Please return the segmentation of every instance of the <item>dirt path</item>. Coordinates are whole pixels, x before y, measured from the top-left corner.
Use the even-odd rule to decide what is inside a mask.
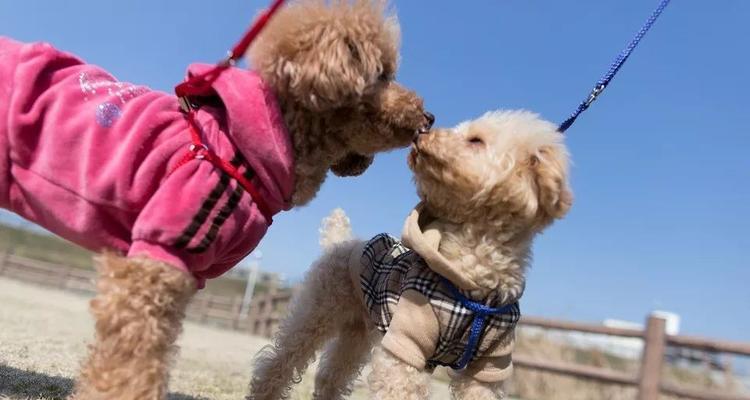
[[[64,399],[71,389],[79,361],[84,355],[87,341],[92,337],[92,323],[87,310],[87,298],[75,294],[29,285],[0,277],[0,400],[43,400]],[[268,342],[264,339],[224,330],[188,323],[180,340],[182,350],[170,382],[171,400],[243,399],[250,376],[252,357]],[[297,400],[310,399],[312,390],[312,373],[308,375],[291,398]],[[434,382],[433,399],[449,399],[448,392],[444,383]],[[357,400],[368,398],[360,380],[352,398]]]

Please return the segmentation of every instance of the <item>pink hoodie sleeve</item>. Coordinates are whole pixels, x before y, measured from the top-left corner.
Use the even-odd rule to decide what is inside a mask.
[[[133,243],[127,256],[145,255],[163,261],[190,272],[198,281],[199,287],[203,287],[206,280],[220,276],[248,255],[256,246],[268,229],[266,221],[249,195],[240,188],[235,181],[227,179],[208,162],[195,160],[179,169],[163,183],[146,205],[135,222],[133,230]]]
[[[14,83],[14,71],[18,61],[18,52],[21,44],[0,36],[0,207],[9,208],[10,172],[9,145],[8,132],[9,126],[8,122],[9,118],[10,99]]]
[[[15,68],[18,62],[18,54],[22,44],[5,37],[0,36],[0,100],[0,116],[4,124],[0,125],[0,129],[5,129],[8,115],[8,104],[13,86],[13,79]]]

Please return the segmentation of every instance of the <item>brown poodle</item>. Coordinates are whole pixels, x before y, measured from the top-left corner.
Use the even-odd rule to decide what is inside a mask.
[[[425,131],[434,121],[434,116],[424,111],[421,99],[395,81],[399,58],[400,28],[394,16],[384,17],[385,1],[377,0],[334,1],[327,7],[322,0],[309,0],[294,4],[276,16],[250,51],[251,62],[278,94],[286,123],[292,131],[298,181],[294,195],[295,204],[305,204],[317,193],[329,169],[339,176],[359,175],[369,166],[375,153],[408,145],[416,131]]]
[[[206,147],[192,145],[186,161],[190,136],[174,97],[117,81],[105,72],[44,44],[23,45],[0,37],[0,117],[8,115],[7,125],[0,124],[0,205],[92,250],[106,250],[99,260],[98,292],[91,305],[96,322],[95,336],[72,398],[78,399],[157,400],[166,397],[169,368],[176,350],[175,344],[189,299],[206,280],[222,274],[253,250],[272,221],[257,197],[209,162],[210,152],[234,166],[257,190],[272,213],[307,203],[316,195],[329,170],[342,177],[363,174],[376,153],[408,145],[417,133],[428,131],[435,117],[424,110],[421,98],[394,81],[398,63],[399,27],[394,17],[388,16],[385,4],[378,0],[324,1],[306,0],[292,3],[277,14],[249,51],[255,73],[230,68],[215,82],[215,97],[194,99]]]
[[[520,316],[518,302],[522,295],[534,236],[567,212],[573,202],[568,183],[568,155],[556,126],[526,111],[493,112],[452,129],[442,129],[417,137],[408,159],[422,201],[407,219],[401,241],[384,234],[367,242],[351,240],[349,221],[340,209],[325,221],[321,243],[328,252],[312,266],[287,318],[282,322],[272,347],[259,355],[248,400],[276,400],[286,397],[291,384],[297,380],[318,349],[325,347],[316,379],[314,399],[340,400],[351,392],[351,384],[374,350],[369,385],[375,399],[416,400],[429,398],[429,373],[438,365],[453,367],[451,390],[454,399],[481,400],[502,398],[501,385],[512,373],[511,353],[513,348],[515,325]]]

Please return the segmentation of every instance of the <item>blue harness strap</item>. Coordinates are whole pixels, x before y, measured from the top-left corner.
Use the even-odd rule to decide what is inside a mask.
[[[658,18],[670,2],[670,0],[662,0],[650,16],[646,22],[627,46],[616,58],[605,75],[599,80],[587,99],[583,101],[571,115],[568,119],[563,122],[558,128],[559,132],[563,133],[573,124],[580,114],[587,110],[591,105],[605,89],[636,47]]]
[[[447,279],[443,278],[444,284],[448,287],[455,299],[459,301],[462,306],[474,313],[468,344],[460,360],[456,364],[449,366],[455,370],[461,370],[466,367],[473,357],[478,345],[486,324],[486,320],[489,315],[501,315],[511,311],[518,303],[513,303],[497,308],[493,308],[469,299],[465,296]]]

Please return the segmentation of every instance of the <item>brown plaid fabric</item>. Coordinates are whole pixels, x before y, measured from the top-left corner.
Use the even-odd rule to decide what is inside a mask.
[[[387,234],[380,234],[369,241],[364,248],[361,260],[363,267],[360,279],[366,305],[372,320],[379,330],[384,333],[388,330],[395,309],[402,294],[408,290],[414,290],[425,296],[429,301],[438,320],[440,328],[440,335],[435,353],[427,362],[428,368],[433,368],[438,365],[449,366],[455,369],[469,344],[474,313],[455,299],[448,285],[440,275],[432,271],[420,256],[404,246],[401,242]],[[520,309],[517,302],[510,307],[508,313],[488,315],[477,345],[470,362],[484,356],[511,333],[520,317]],[[480,303],[495,308],[506,305],[495,302],[493,297]]]

